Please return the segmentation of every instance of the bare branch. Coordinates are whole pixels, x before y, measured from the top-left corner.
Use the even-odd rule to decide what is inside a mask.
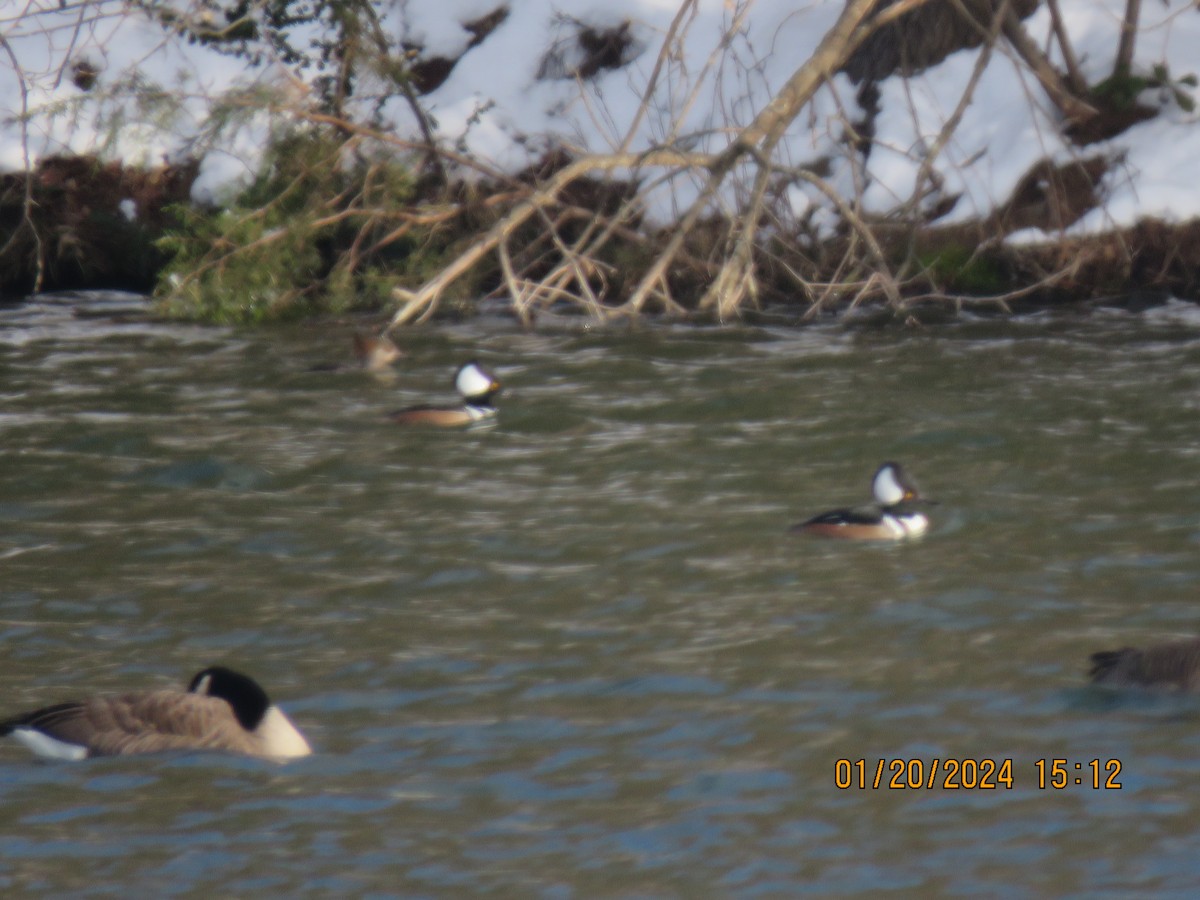
[[[1074,94],[1069,86],[1029,36],[1021,22],[1011,8],[1006,8],[1003,28],[1004,35],[1037,77],[1056,106],[1069,121],[1081,123],[1097,115],[1097,110]]]
[[[1116,77],[1129,75],[1131,71],[1138,23],[1140,15],[1141,0],[1127,0],[1125,15],[1122,23],[1121,34],[1112,75]]]
[[[1076,96],[1082,97],[1087,93],[1088,87],[1086,80],[1083,76],[1072,44],[1066,31],[1059,4],[1059,0],[1047,0],[1047,5],[1051,18],[1052,27],[1062,55],[1069,85]]]
[[[0,254],[6,253],[13,245],[23,228],[27,228],[34,242],[35,252],[35,275],[32,291],[36,293],[41,289],[45,273],[45,251],[41,237],[33,218],[34,199],[33,194],[33,178],[32,161],[30,156],[28,127],[29,117],[29,90],[24,72],[11,45],[4,35],[0,33],[0,45],[8,56],[18,80],[21,103],[20,125],[23,167],[24,192],[22,210],[22,221],[0,250]]]

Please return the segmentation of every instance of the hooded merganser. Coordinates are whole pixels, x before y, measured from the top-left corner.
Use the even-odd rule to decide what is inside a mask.
[[[845,539],[893,540],[919,536],[927,530],[929,522],[926,516],[914,508],[914,504],[922,501],[915,486],[897,462],[884,462],[873,476],[872,489],[877,506],[831,510],[792,527],[791,531]]]
[[[40,756],[76,760],[88,757],[137,754],[176,750],[218,750],[277,760],[309,755],[312,748],[283,712],[272,705],[265,691],[250,677],[220,666],[207,668],[193,677],[186,692],[167,690],[144,691],[116,696],[101,696],[49,706],[0,722],[0,736],[11,735]]]
[[[453,427],[471,424],[496,417],[497,411],[491,401],[502,388],[497,379],[485,370],[475,360],[460,366],[455,378],[455,386],[465,401],[463,405],[454,407],[423,405],[404,408],[390,414],[390,418],[396,423],[408,425],[416,424],[443,427]]]
[[[1094,684],[1116,687],[1152,687],[1171,688],[1184,692],[1200,692],[1200,639],[1193,638],[1152,645],[1144,649],[1128,647],[1113,651],[1100,651],[1090,655],[1091,667],[1089,675]]]

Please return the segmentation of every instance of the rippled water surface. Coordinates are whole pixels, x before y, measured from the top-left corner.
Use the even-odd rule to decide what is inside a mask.
[[[1200,883],[1200,702],[1109,695],[1083,688],[1088,652],[1199,632],[1200,313],[1179,303],[1137,314],[1102,312],[927,326],[609,330],[562,327],[526,335],[495,321],[400,335],[408,354],[389,383],[360,372],[309,372],[313,364],[348,356],[349,331],[330,327],[247,333],[149,322],[126,297],[59,297],[0,311],[0,695],[8,712],[88,693],[176,685],[212,661],[250,670],[309,736],[318,753],[286,766],[213,754],[46,763],[0,747],[0,892],[153,896],[338,894],[415,897],[777,896],[826,892],[1129,894],[1190,890]],[[898,458],[939,503],[927,538],[907,545],[840,544],[788,535],[787,526],[826,508],[864,501],[875,466]],[[448,397],[454,366],[476,356],[507,384],[498,426],[468,433],[402,430],[383,415],[403,404]],[[869,782],[877,760],[1011,759],[1011,790],[838,789],[835,761],[862,759]],[[1035,761],[1057,757],[1089,784],[1042,791]],[[1120,760],[1119,790],[1091,788],[1091,760]]]

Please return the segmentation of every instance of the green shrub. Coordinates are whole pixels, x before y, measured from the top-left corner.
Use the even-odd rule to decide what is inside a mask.
[[[387,304],[392,288],[415,272],[432,268],[427,256],[445,251],[426,229],[404,229],[405,213],[415,203],[415,175],[407,159],[398,156],[367,158],[354,141],[332,128],[297,127],[275,136],[258,176],[224,208],[215,210],[176,206],[177,226],[157,244],[172,259],[159,280],[158,293],[164,311],[173,316],[222,323],[260,322]]]
[[[1004,293],[1010,286],[1003,270],[996,260],[973,249],[962,245],[949,245],[938,250],[920,255],[919,261],[927,276],[937,288],[948,293],[970,296],[986,296]]]

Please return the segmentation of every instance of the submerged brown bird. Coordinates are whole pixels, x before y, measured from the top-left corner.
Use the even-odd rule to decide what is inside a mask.
[[[1130,687],[1134,686],[1169,688],[1187,692],[1200,692],[1200,637],[1162,643],[1141,649],[1126,647],[1113,651],[1100,651],[1090,655],[1091,667],[1089,674],[1093,683],[1101,685]]]
[[[376,337],[355,332],[353,336],[354,353],[360,364],[366,370],[376,372],[385,370],[404,355],[391,339],[384,335]]]
[[[387,335],[373,336],[357,332],[352,335],[354,357],[357,364],[351,365],[340,362],[325,362],[310,366],[308,372],[344,372],[356,369],[368,371],[373,374],[387,376],[392,374],[392,364],[405,355]]]
[[[310,745],[283,712],[272,704],[262,686],[247,676],[220,666],[205,669],[193,677],[186,693],[176,690],[159,690],[95,697],[49,706],[0,722],[0,736],[10,735],[40,756],[76,760],[88,757],[148,753],[175,750],[218,750],[265,758],[284,759],[311,754]]]
[[[459,406],[418,405],[392,412],[389,417],[396,423],[406,425],[425,425],[441,427],[451,427],[467,425],[493,418],[498,414],[492,399],[502,390],[499,381],[473,360],[458,368],[455,378],[455,386],[465,401]]]

